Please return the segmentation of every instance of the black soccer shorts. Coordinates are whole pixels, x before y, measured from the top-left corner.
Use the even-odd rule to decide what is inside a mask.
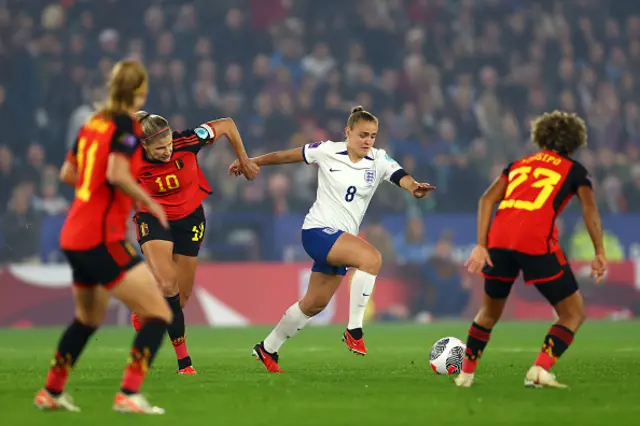
[[[132,245],[126,241],[116,241],[118,242],[103,243],[91,249],[85,250],[63,250],[71,267],[74,286],[81,287],[89,287],[101,285],[108,289],[112,288],[122,279],[126,272],[142,262],[142,258],[138,254]]]
[[[206,227],[206,219],[202,205],[189,215],[180,219],[169,221],[170,228],[166,229],[161,225],[156,217],[149,213],[143,212],[137,213],[134,219],[137,230],[137,239],[141,249],[146,242],[156,240],[170,241],[174,243],[173,252],[175,254],[192,257],[197,257],[202,243]]]
[[[579,288],[576,280],[564,254],[561,250],[543,255],[531,255],[512,250],[500,249],[489,249],[489,254],[494,266],[485,265],[482,274],[485,279],[485,292],[489,297],[497,299],[507,299],[513,285],[521,270],[526,284],[533,284],[551,305],[555,305],[575,293]]]

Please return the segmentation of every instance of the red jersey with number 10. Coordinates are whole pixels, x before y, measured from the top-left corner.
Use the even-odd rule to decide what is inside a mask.
[[[556,218],[577,191],[580,186],[592,186],[587,170],[576,161],[552,151],[543,151],[514,162],[503,171],[501,178],[508,182],[504,198],[500,203],[490,229],[488,247],[514,250],[525,254],[540,255],[560,250],[555,222]]]
[[[169,220],[179,220],[193,213],[201,204],[206,197],[212,193],[211,188],[198,164],[197,154],[202,147],[212,143],[215,137],[215,131],[213,125],[208,122],[196,128],[173,132],[173,151],[171,159],[166,163],[145,158],[142,166],[139,170],[137,177],[142,187],[159,203],[163,206]],[[146,212],[143,207],[139,211]]]
[[[109,156],[114,152],[127,157],[131,160],[131,171],[134,177],[142,159],[140,141],[142,130],[136,120],[125,114],[108,119],[98,115],[90,119],[80,130],[76,144],[67,157],[67,161],[76,166],[78,176],[76,184],[75,197],[60,235],[61,247],[66,250],[85,250],[93,248],[101,244],[125,240],[128,220],[134,201],[128,196],[107,182],[107,165]]]

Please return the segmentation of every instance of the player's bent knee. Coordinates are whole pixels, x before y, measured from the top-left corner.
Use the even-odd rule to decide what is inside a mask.
[[[162,292],[165,297],[169,297],[173,296],[179,292],[179,288],[177,280],[177,275],[173,267],[168,266],[161,271],[160,270],[157,276],[158,278],[160,288]]]
[[[142,313],[138,313],[140,319],[144,321],[150,319],[154,318],[163,320],[169,324],[171,324],[173,320],[173,314],[167,303],[162,303],[155,306]]]
[[[358,269],[368,273],[372,275],[378,275],[380,270],[382,266],[382,255],[378,250],[374,249],[366,253],[365,257],[358,268]]]
[[[76,310],[75,315],[78,321],[87,326],[95,328],[99,328],[103,321],[104,315],[90,312],[85,312],[81,310]]]
[[[328,300],[324,297],[319,296],[311,297],[306,295],[300,300],[299,305],[300,309],[306,316],[311,317],[319,314],[325,309],[329,302],[330,298]]]

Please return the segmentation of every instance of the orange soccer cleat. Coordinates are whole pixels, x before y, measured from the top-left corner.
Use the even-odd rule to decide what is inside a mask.
[[[139,332],[143,325],[143,323],[140,319],[135,312],[133,312],[131,318],[132,324],[136,332]]]
[[[63,393],[58,396],[53,396],[50,392],[43,388],[36,395],[34,399],[34,403],[37,408],[44,411],[53,410],[63,410],[75,412],[79,412],[80,408],[75,405],[73,399],[67,393]]]
[[[150,404],[143,395],[137,394],[127,395],[121,392],[116,394],[113,405],[114,410],[121,413],[128,413],[149,414],[160,415],[165,413],[165,410],[159,407]]]
[[[343,335],[342,340],[347,346],[350,351],[355,354],[363,356],[367,354],[367,350],[364,341],[362,337],[358,339],[354,338],[349,329],[347,329]]]
[[[188,366],[184,368],[179,370],[178,369],[178,374],[183,375],[196,375],[197,373],[197,372],[193,366]]]
[[[273,353],[268,353],[264,347],[264,342],[259,342],[261,343],[255,345],[253,349],[253,355],[255,358],[263,363],[268,372],[273,373],[278,373],[285,372],[278,366],[279,357],[277,352]]]

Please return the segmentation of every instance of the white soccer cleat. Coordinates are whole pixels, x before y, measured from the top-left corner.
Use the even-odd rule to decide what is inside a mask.
[[[44,411],[47,410],[64,410],[72,412],[79,412],[81,411],[79,407],[75,405],[72,397],[66,393],[63,393],[58,396],[53,395],[43,388],[36,395],[34,399],[34,403],[37,408]]]
[[[455,382],[456,386],[461,387],[467,387],[467,388],[472,386],[474,382],[474,373],[470,373],[460,372],[458,376],[455,378]]]
[[[143,395],[139,394],[126,395],[122,392],[118,392],[114,400],[113,409],[118,412],[123,413],[130,413],[149,414],[158,415],[165,414],[165,410],[159,407],[151,405]]]
[[[527,373],[525,377],[524,383],[525,387],[536,388],[556,388],[561,389],[568,388],[568,386],[557,381],[555,375],[551,373],[543,368],[539,366],[532,366]]]

